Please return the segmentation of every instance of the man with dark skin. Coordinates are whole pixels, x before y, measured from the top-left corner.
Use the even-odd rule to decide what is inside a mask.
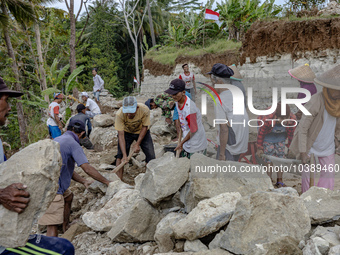
[[[149,129],[150,123],[150,111],[148,107],[144,104],[137,103],[137,101],[135,97],[130,96],[123,99],[123,106],[119,110],[116,115],[115,128],[118,132],[118,151],[116,157],[116,165],[119,166],[123,162],[125,165],[128,161],[128,154],[133,141],[137,141],[132,149],[137,154],[141,148],[146,157],[146,163],[153,159],[155,159],[155,155],[153,143],[150,133]],[[123,178],[123,168],[116,173],[121,180]]]
[[[110,182],[104,177],[93,167],[89,163],[78,141],[85,136],[85,123],[78,119],[70,120],[66,133],[54,140],[60,144],[60,150],[62,157],[63,165],[60,171],[59,188],[55,198],[46,212],[37,222],[41,225],[47,225],[47,236],[58,236],[58,225],[63,224],[64,233],[69,227],[69,219],[73,194],[68,189],[72,179],[82,184],[87,188],[92,182],[86,180],[74,171],[75,163],[88,175],[94,179],[108,186]]]
[[[53,254],[74,255],[74,248],[72,244],[67,240],[62,238],[52,237],[48,237],[40,235],[31,235],[29,239],[28,244],[24,247],[26,252],[32,252],[38,250],[42,248],[51,254],[54,252]],[[22,213],[27,207],[30,201],[30,194],[26,190],[27,186],[21,183],[14,183],[1,190],[0,188],[0,204],[9,210],[18,213]],[[0,78],[0,126],[4,125],[11,109],[11,108],[8,102],[9,97],[18,97],[22,95],[22,93],[16,91],[12,91],[8,89],[4,82],[2,78]],[[22,249],[16,248],[8,250],[0,245],[0,255],[6,255],[23,254]],[[3,158],[3,155],[0,155],[0,158]],[[4,162],[0,160],[0,163]]]

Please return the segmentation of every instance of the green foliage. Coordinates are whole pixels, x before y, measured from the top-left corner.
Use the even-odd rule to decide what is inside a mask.
[[[77,67],[71,74],[68,78],[65,86],[65,94],[67,95],[73,88],[76,84],[76,82],[75,80],[78,75],[83,71],[84,67],[84,65],[80,65],[82,66]]]
[[[254,22],[259,19],[276,17],[282,10],[282,7],[275,5],[275,0],[266,0],[261,4],[261,0],[224,0],[226,1],[217,4],[217,10],[220,14],[220,19],[222,22],[222,27],[227,27],[229,34],[229,39],[235,39],[242,38],[242,36],[251,25]]]

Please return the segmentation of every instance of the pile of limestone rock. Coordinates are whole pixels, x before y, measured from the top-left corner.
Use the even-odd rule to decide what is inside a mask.
[[[340,15],[340,4],[337,3],[337,1],[330,1],[327,6],[327,7],[323,9],[318,12],[318,15],[330,16],[331,15]]]
[[[241,168],[246,164],[235,162],[223,162],[201,155],[194,155],[191,160],[184,158],[177,159],[171,151],[147,164],[145,172],[136,176],[134,185],[129,185],[121,181],[115,174],[103,169],[99,170],[113,182],[107,187],[95,181],[87,191],[83,190],[77,195],[72,210],[76,211],[75,207],[82,208],[74,217],[79,219],[64,236],[72,241],[76,248],[76,254],[133,254],[137,255],[158,254],[292,254],[340,254],[340,228],[337,224],[340,217],[340,192],[314,187],[300,197],[294,188],[274,189],[269,178],[261,173],[240,173]],[[233,172],[204,172],[203,167],[218,165],[226,169],[230,165],[235,167]]]

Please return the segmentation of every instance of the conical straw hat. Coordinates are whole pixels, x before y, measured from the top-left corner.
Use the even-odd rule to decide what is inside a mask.
[[[304,64],[306,65],[299,66],[295,68],[288,71],[289,74],[294,78],[300,81],[307,83],[314,83],[314,78],[315,80],[316,76],[308,64]]]
[[[229,78],[236,80],[241,81],[242,81],[242,76],[237,68],[235,64],[232,65],[228,67],[230,68],[234,71],[234,75]]]
[[[340,90],[340,65],[338,65],[333,68],[323,73],[316,78],[315,77],[314,82],[324,87],[333,89],[338,90]]]

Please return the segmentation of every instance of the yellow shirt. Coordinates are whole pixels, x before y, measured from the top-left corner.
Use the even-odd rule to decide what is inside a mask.
[[[115,129],[118,131],[124,131],[129,133],[138,134],[139,134],[143,126],[150,126],[150,110],[145,104],[139,103],[136,105],[138,106],[136,114],[134,118],[133,119],[129,119],[127,115],[128,114],[124,114],[121,107],[118,111],[116,115],[115,125]]]

